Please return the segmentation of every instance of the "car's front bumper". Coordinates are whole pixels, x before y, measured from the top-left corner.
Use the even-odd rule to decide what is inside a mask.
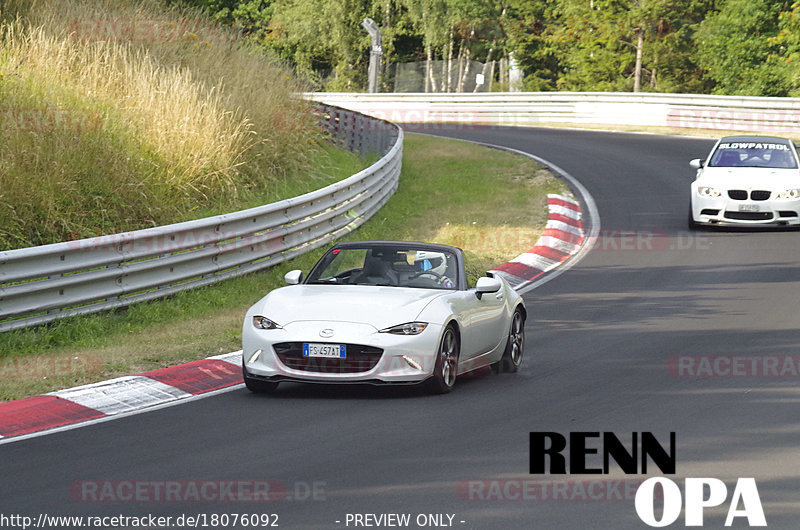
[[[440,325],[430,324],[419,335],[399,335],[378,332],[374,327],[362,324],[327,321],[307,321],[292,323],[281,329],[267,330],[256,329],[247,322],[243,330],[243,358],[245,370],[253,378],[270,381],[291,381],[333,383],[407,384],[423,381],[432,375],[442,329]],[[302,343],[345,344],[347,349],[345,359],[308,357],[302,355]],[[322,338],[319,333],[323,330],[335,330],[331,338]]]
[[[794,225],[800,225],[800,200],[791,200],[771,199],[762,201],[730,199],[725,191],[722,196],[712,198],[701,196],[693,190],[692,206],[691,211],[694,222],[699,224],[720,225],[754,225],[777,225],[781,226]]]

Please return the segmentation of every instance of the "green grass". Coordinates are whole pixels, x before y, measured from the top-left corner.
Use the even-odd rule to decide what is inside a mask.
[[[0,334],[0,400],[10,400],[85,383],[165,367],[239,349],[242,319],[246,309],[270,290],[283,285],[283,274],[292,269],[308,270],[325,249],[318,249],[274,268],[180,294],[161,301],[139,304],[115,313],[71,318],[43,327]],[[471,279],[528,249],[538,237],[547,218],[546,193],[566,193],[566,186],[532,161],[524,157],[460,142],[415,135],[406,135],[402,177],[396,194],[370,221],[349,235],[348,239],[408,239],[453,244],[465,249]]]

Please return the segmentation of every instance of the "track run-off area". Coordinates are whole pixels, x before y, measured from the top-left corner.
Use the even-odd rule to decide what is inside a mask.
[[[411,528],[418,525],[482,529],[577,528],[647,528],[635,512],[633,494],[641,480],[662,474],[653,464],[646,474],[626,475],[612,462],[610,474],[546,476],[530,474],[529,432],[612,432],[622,438],[648,431],[666,445],[674,431],[677,469],[670,478],[681,486],[686,477],[715,477],[727,483],[729,499],[719,508],[705,510],[705,527],[723,528],[733,487],[739,477],[754,477],[770,528],[797,528],[800,517],[800,378],[783,363],[800,359],[796,302],[800,294],[800,233],[794,231],[716,230],[689,232],[686,223],[692,169],[687,160],[707,155],[713,140],[561,129],[476,127],[418,131],[504,146],[536,155],[561,168],[584,186],[596,205],[600,228],[589,252],[562,273],[527,290],[526,356],[520,373],[464,378],[450,395],[432,397],[417,389],[283,384],[274,396],[253,395],[241,387],[180,405],[0,446],[0,513],[25,515],[124,516],[152,515],[170,517],[229,514],[275,514],[280,528],[355,528],[354,513],[376,526],[378,520],[365,515],[410,514]],[[231,500],[236,490],[271,490],[270,501]],[[673,526],[684,527],[683,514]],[[734,526],[747,527],[741,517]]]

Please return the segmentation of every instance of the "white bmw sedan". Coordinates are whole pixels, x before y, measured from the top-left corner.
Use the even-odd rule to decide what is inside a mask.
[[[480,277],[474,288],[468,288],[462,252],[457,248],[444,245],[404,242],[367,241],[340,243],[327,250],[304,280],[301,271],[290,271],[285,277],[288,286],[273,290],[248,310],[243,325],[243,376],[247,388],[255,392],[273,392],[280,382],[397,384],[426,383],[434,393],[446,393],[452,389],[458,375],[487,366],[497,371],[516,372],[523,357],[526,310],[522,299],[502,277]]]
[[[691,202],[689,216],[689,228],[696,228],[700,225],[800,225],[800,173],[796,148],[790,140],[772,137],[746,136],[724,137],[718,141],[706,160],[694,159],[689,165],[697,170],[696,180],[691,184]]]

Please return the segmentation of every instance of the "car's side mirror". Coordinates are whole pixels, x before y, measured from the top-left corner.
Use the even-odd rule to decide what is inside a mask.
[[[500,279],[491,277],[482,277],[477,280],[475,291],[476,290],[477,299],[481,299],[483,294],[487,293],[491,293],[499,291],[502,286],[502,283]]]
[[[702,159],[694,159],[689,162],[690,167],[694,169],[701,169],[704,165],[704,164]]]
[[[303,277],[303,272],[300,270],[293,270],[285,274],[284,278],[287,285],[297,285],[302,281]]]

